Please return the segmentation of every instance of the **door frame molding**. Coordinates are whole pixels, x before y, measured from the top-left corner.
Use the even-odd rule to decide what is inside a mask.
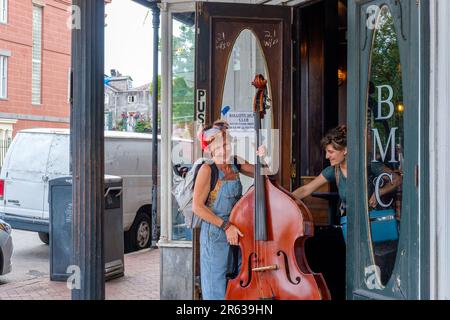
[[[291,130],[292,124],[292,66],[292,7],[248,4],[201,2],[196,2],[197,14],[196,20],[197,28],[196,43],[197,47],[196,54],[196,84],[195,101],[199,100],[197,95],[199,88],[207,91],[206,103],[206,122],[211,123],[220,116],[220,109],[212,106],[215,100],[211,96],[215,90],[212,83],[213,71],[209,68],[214,64],[212,52],[214,38],[213,31],[213,19],[231,19],[242,20],[244,24],[247,19],[250,23],[263,22],[267,21],[280,23],[283,34],[281,38],[282,61],[280,70],[271,69],[270,64],[267,60],[267,52],[263,52],[269,69],[280,73],[282,84],[272,83],[272,91],[275,84],[280,86],[279,105],[280,109],[273,112],[274,127],[280,130],[280,168],[276,176],[278,183],[286,189],[291,190],[291,174],[290,170],[292,142]],[[235,39],[227,39],[232,49]],[[194,119],[198,125],[197,112]],[[207,34],[200,30],[208,30]],[[263,51],[269,50],[264,47]],[[242,17],[236,14],[240,13]]]
[[[450,90],[448,90],[450,82],[450,60],[448,56],[450,26],[447,18],[450,14],[450,2],[444,1],[430,0],[430,44],[430,83],[430,101],[429,105],[430,113],[430,153],[430,210],[430,250],[430,270],[434,271],[429,274],[431,299],[437,299],[446,300],[450,299],[450,288],[448,284],[450,280],[449,268],[450,254],[450,202],[442,200],[441,195],[448,195],[450,191],[450,173],[447,169],[450,155],[450,146],[448,142],[448,123],[450,123],[450,114],[448,110],[448,101],[450,101]]]

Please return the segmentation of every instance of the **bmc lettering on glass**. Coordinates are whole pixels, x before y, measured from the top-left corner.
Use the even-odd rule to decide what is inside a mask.
[[[389,163],[393,164],[397,164],[400,162],[396,158],[396,146],[395,144],[397,136],[398,127],[391,127],[389,133],[385,146],[383,145],[378,128],[372,128],[373,144],[373,156],[372,163],[385,163],[389,148],[391,149]],[[393,88],[389,85],[377,86],[378,108],[378,112],[375,121],[390,120],[393,116],[395,111],[395,107],[392,101],[394,94]],[[387,208],[391,206],[394,200],[393,199],[388,203],[383,202],[380,195],[380,190],[383,186],[384,182],[384,178],[388,178],[391,184],[393,181],[393,175],[389,173],[383,173],[377,177],[375,184],[375,194],[377,202],[381,207]],[[385,91],[389,92],[387,98],[383,99],[383,92]],[[377,159],[377,154],[380,157]]]

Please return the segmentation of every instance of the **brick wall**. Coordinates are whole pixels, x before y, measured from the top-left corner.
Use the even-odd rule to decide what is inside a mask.
[[[17,123],[13,125],[13,138],[17,132],[21,130],[27,129],[40,128],[69,128],[69,124],[67,123],[56,122],[38,121],[34,121],[22,120],[17,122]]]
[[[71,31],[65,26],[70,14],[66,10],[71,1],[64,0],[51,0],[39,1],[45,4],[43,8],[43,27],[42,42],[43,46],[42,57],[42,105],[32,105],[31,100],[32,27],[32,13],[33,5],[31,0],[9,0],[8,13],[8,25],[0,24],[0,48],[11,52],[8,62],[8,95],[7,100],[0,100],[0,118],[2,113],[21,115],[46,116],[60,118],[69,118],[70,111],[68,101],[68,75],[70,64]],[[68,127],[67,123],[21,120],[19,115],[19,120],[14,127],[14,131],[27,128],[44,127]]]

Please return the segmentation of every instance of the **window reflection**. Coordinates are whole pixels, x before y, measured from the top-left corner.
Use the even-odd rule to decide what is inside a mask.
[[[189,12],[187,13],[177,13],[173,14],[172,23],[172,128],[172,159],[174,164],[189,164],[193,163],[194,112],[194,99],[195,75],[194,71],[195,65],[195,13]],[[172,240],[179,241],[187,241],[192,240],[191,230],[186,228],[183,214],[179,212],[175,198],[172,201]]]
[[[374,260],[378,273],[379,289],[386,285],[391,277],[397,256],[398,242],[402,204],[402,182],[404,155],[404,130],[403,117],[405,109],[402,85],[402,72],[400,60],[400,49],[392,15],[387,5],[383,6],[380,11],[375,32],[371,56],[371,65],[367,109],[367,185],[370,231]]]

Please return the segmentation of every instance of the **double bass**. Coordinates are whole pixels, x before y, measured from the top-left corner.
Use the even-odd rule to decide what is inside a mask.
[[[313,222],[311,214],[305,205],[261,173],[262,166],[261,161],[257,156],[254,175],[254,185],[242,198],[236,205],[230,215],[230,222],[242,231],[244,237],[240,238],[239,244],[242,255],[242,262],[239,275],[227,283],[226,300],[330,300],[330,294],[322,274],[314,274],[309,267],[305,255],[304,245],[307,238],[313,236],[314,231]],[[267,82],[262,75],[257,75],[252,84],[257,90],[254,102],[254,108],[256,139],[256,145],[260,147],[260,138],[261,121],[266,113],[267,105]]]

